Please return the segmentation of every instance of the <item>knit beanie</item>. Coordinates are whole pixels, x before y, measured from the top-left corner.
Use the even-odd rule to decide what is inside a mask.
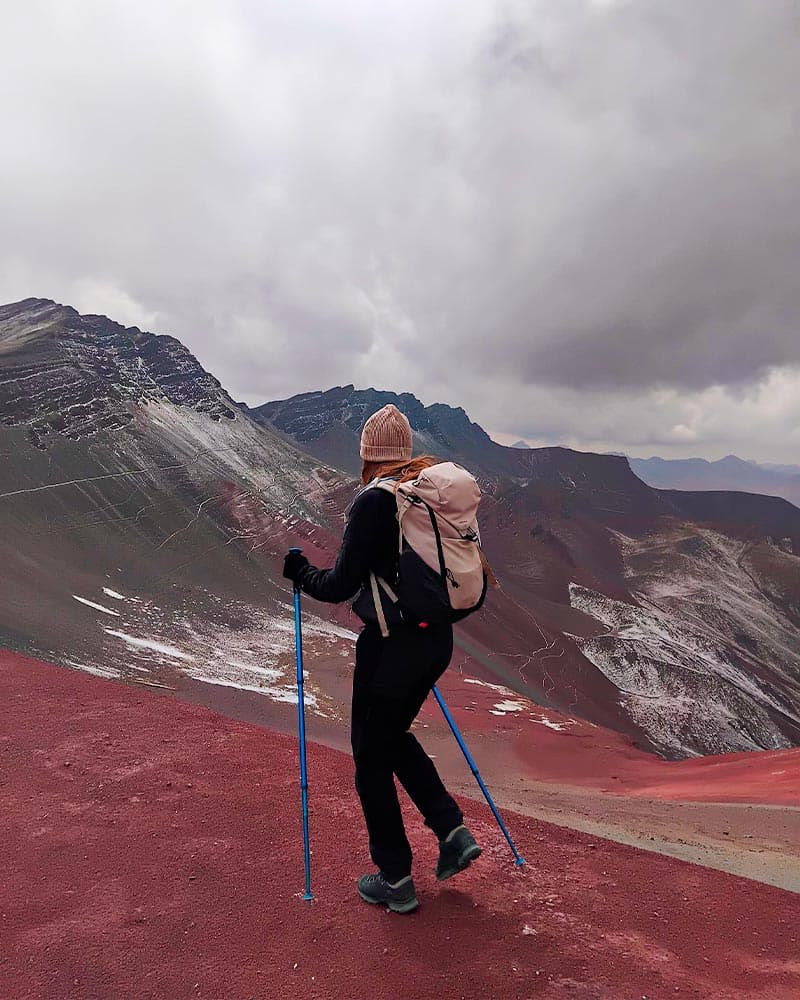
[[[362,431],[360,446],[360,456],[364,461],[383,462],[410,460],[412,455],[412,433],[409,421],[394,405],[388,404],[371,416],[366,422]]]

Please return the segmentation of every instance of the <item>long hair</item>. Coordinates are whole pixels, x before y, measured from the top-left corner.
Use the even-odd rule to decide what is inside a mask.
[[[416,479],[423,470],[436,464],[439,460],[429,455],[424,455],[408,460],[392,461],[386,462],[364,461],[362,468],[361,477],[362,484],[366,486],[376,478],[391,478],[396,479],[397,485]]]

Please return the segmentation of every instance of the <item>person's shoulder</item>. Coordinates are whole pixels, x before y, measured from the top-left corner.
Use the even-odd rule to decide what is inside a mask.
[[[391,511],[393,515],[397,506],[396,498],[392,492],[377,486],[371,486],[364,489],[357,495],[350,508],[350,517],[371,513],[379,513],[385,511]]]

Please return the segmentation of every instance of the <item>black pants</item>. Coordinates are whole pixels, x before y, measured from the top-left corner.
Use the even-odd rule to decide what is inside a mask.
[[[395,626],[385,640],[376,627],[367,625],[362,631],[356,644],[356,660],[353,689],[351,734],[356,783],[366,822],[371,858],[388,880],[394,882],[411,873],[412,854],[404,828],[394,777],[398,778],[429,826],[440,840],[464,821],[461,810],[445,788],[433,763],[409,729],[425,700],[450,661],[453,645],[452,628],[448,626],[429,626],[426,630],[410,626]]]

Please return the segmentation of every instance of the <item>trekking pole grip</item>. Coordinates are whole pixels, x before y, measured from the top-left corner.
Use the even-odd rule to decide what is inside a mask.
[[[303,551],[301,547],[295,547],[290,547],[288,551],[291,555],[295,553],[299,554]],[[298,583],[294,582],[293,585],[293,589],[295,593],[300,593],[300,587]]]

